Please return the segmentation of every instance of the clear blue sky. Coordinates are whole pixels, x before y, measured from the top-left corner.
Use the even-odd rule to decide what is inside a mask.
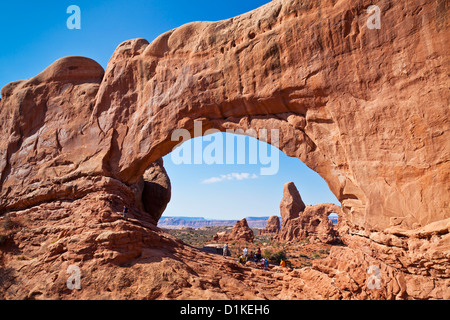
[[[55,1],[2,1],[0,9],[0,28],[1,32],[0,51],[0,88],[12,81],[33,77],[59,58],[70,55],[80,55],[94,59],[105,68],[115,48],[123,41],[140,37],[145,38],[150,42],[162,33],[186,23],[199,20],[214,21],[225,19],[247,12],[269,2],[269,0],[242,0],[212,1],[201,0],[179,1],[144,0],[110,1],[61,0]],[[280,168],[277,174],[272,176],[262,176],[260,172],[261,164],[223,165],[174,165],[170,156],[165,157],[165,165],[171,179],[173,192],[171,201],[164,215],[181,216],[200,216],[219,219],[236,219],[248,216],[265,216],[279,213],[279,204],[284,183],[291,181],[295,182],[305,203],[312,204],[327,202],[339,203],[324,181],[298,159],[289,158],[280,151]],[[69,5],[78,5],[81,10],[81,30],[69,30],[66,25],[69,16],[66,12]]]
[[[50,1],[22,0],[7,1],[3,0],[0,4],[0,28],[1,32],[0,51],[0,88],[12,81],[33,77],[59,58],[70,55],[86,56],[97,61],[105,68],[109,59],[117,46],[123,41],[140,37],[151,41],[164,32],[193,21],[215,21],[229,18],[249,11],[269,2],[269,0],[229,0],[225,1],[207,0],[172,1],[168,0],[54,0]],[[66,12],[69,5],[78,5],[81,10],[81,30],[69,30],[66,25],[69,16]]]

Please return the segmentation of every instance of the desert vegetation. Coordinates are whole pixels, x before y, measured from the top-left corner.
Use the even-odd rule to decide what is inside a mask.
[[[287,242],[278,241],[269,235],[258,235],[258,229],[253,229],[255,236],[253,243],[238,241],[232,241],[228,244],[231,257],[237,259],[242,253],[245,246],[249,252],[255,252],[260,248],[263,257],[267,259],[272,265],[279,265],[282,260],[286,261],[286,267],[299,268],[311,266],[313,260],[327,258],[333,245],[318,243],[311,243],[309,238]],[[211,240],[214,235],[220,232],[229,232],[232,227],[204,227],[196,229],[191,228],[175,229],[162,229],[166,232],[181,240],[185,243],[200,249],[209,244],[223,244],[218,241]]]

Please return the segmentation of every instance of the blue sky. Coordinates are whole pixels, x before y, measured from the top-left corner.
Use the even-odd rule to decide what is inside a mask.
[[[224,143],[222,150],[223,164],[204,164],[194,164],[194,157],[200,153],[205,160],[205,151],[213,143],[215,138],[208,139],[202,143],[202,149],[196,149],[194,140],[201,141],[202,137],[189,140],[183,144],[187,150],[191,150],[191,161],[187,164],[178,164],[181,152],[176,149],[164,158],[164,164],[172,183],[172,199],[163,215],[170,216],[181,216],[204,217],[215,219],[241,219],[248,216],[262,216],[279,215],[279,205],[282,198],[284,184],[291,181],[295,183],[305,204],[318,204],[328,202],[339,204],[326,183],[317,173],[310,169],[298,159],[289,157],[276,148],[250,137],[245,137],[245,150],[238,149],[237,139],[234,145],[234,157],[230,157],[231,162],[226,160],[227,142],[224,132],[213,136],[222,135]],[[277,163],[274,159],[278,159],[279,164],[276,174],[267,175],[261,174],[261,168],[276,167],[271,163]],[[249,155],[254,150],[249,143],[250,140],[256,142],[258,156],[255,164],[250,164]],[[270,161],[261,162],[260,152],[261,146],[266,146],[264,153]],[[244,164],[238,164],[239,153],[245,157]]]
[[[29,78],[34,76],[60,57],[71,55],[77,55],[86,56],[97,61],[105,68],[109,59],[117,46],[123,41],[135,38],[145,38],[150,42],[160,34],[186,23],[199,20],[214,21],[225,19],[247,12],[271,1],[268,0],[248,0],[244,1],[232,0],[223,1],[211,0],[170,1],[154,0],[58,0],[48,1],[24,0],[7,1],[0,1],[0,27],[1,33],[0,50],[0,88],[12,81]],[[69,30],[66,25],[67,19],[71,16],[65,12],[70,5],[78,5],[81,10],[81,30]]]
[[[70,55],[80,55],[94,59],[105,68],[116,47],[125,40],[141,37],[151,41],[162,33],[186,23],[199,20],[214,21],[225,19],[247,12],[271,1],[268,0],[243,0],[214,1],[208,0],[172,1],[149,0],[105,1],[65,0],[51,1],[2,1],[0,8],[0,27],[2,38],[0,42],[0,88],[12,81],[30,78],[36,75],[57,59]],[[187,165],[174,165],[170,155],[165,157],[165,165],[172,182],[172,200],[164,215],[179,216],[194,216],[221,219],[237,219],[247,216],[267,216],[279,213],[279,207],[284,183],[291,181],[295,182],[305,203],[312,204],[327,202],[339,203],[323,180],[296,158],[290,158],[275,148],[273,152],[279,153],[279,170],[276,175],[264,176],[260,175],[261,164]],[[81,30],[68,30],[66,23],[70,15],[66,11],[70,5],[78,5],[81,10]]]

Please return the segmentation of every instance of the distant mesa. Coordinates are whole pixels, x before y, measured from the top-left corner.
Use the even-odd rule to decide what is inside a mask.
[[[328,217],[329,220],[332,221],[333,225],[337,225],[338,223],[338,215],[335,213],[331,213]]]
[[[219,227],[234,226],[238,220],[223,220],[207,219],[203,217],[186,217],[162,216],[158,223],[158,227],[162,228],[171,229],[179,229],[188,227],[196,229],[206,227]],[[257,229],[261,229],[265,227],[269,217],[246,217],[247,222],[250,228]]]

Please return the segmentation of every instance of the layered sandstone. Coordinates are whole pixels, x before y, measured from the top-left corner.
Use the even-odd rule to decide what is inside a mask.
[[[279,148],[288,155],[297,157],[323,177],[342,205],[339,233],[347,246],[332,251],[326,263],[317,263],[311,268],[286,276],[287,286],[275,288],[268,298],[424,298],[449,299],[449,264],[450,134],[448,116],[449,101],[448,6],[445,1],[387,2],[380,3],[381,29],[367,29],[369,0],[308,2],[297,0],[276,0],[256,10],[225,21],[191,23],[167,32],[150,43],[143,39],[129,40],[118,46],[105,71],[95,61],[81,57],[68,57],[58,60],[34,78],[10,83],[1,90],[0,111],[0,213],[11,215],[22,227],[8,231],[8,243],[2,248],[1,265],[2,275],[1,296],[9,299],[95,297],[160,298],[204,297],[205,292],[194,289],[206,286],[211,297],[230,297],[253,298],[262,296],[229,278],[221,284],[215,259],[203,257],[212,266],[197,274],[179,261],[200,254],[188,248],[184,257],[182,245],[154,228],[160,210],[146,209],[142,195],[144,174],[153,163],[170,152],[178,142],[170,140],[174,129],[183,128],[193,132],[193,120],[203,121],[203,129],[279,129]],[[91,276],[81,292],[68,292],[64,286],[66,265],[78,263]],[[368,267],[376,265],[381,269],[381,289],[371,290],[366,285]],[[135,272],[125,282],[116,264],[131,263]],[[207,284],[200,279],[210,271],[214,275]],[[119,218],[124,206],[131,210],[127,218]],[[252,278],[251,271],[238,269]]]
[[[191,23],[163,34],[150,44],[144,39],[127,40],[116,49],[104,74],[100,66],[91,60],[79,57],[62,58],[33,79],[11,83],[2,89],[2,145],[0,157],[1,211],[23,208],[39,202],[58,198],[60,193],[70,193],[63,185],[82,176],[109,176],[130,185],[138,182],[149,165],[169,152],[179,141],[171,141],[171,134],[175,128],[193,129],[193,120],[202,120],[204,128],[280,129],[280,149],[289,155],[298,157],[323,177],[342,204],[350,222],[355,226],[378,229],[389,227],[392,219],[399,221],[407,229],[446,218],[448,167],[448,110],[446,30],[446,22],[435,2],[425,1],[412,5],[396,4],[393,11],[387,3],[380,10],[385,13],[382,29],[371,30],[366,27],[368,1],[324,1],[319,5],[285,0],[272,2],[252,12],[224,21]],[[427,42],[422,40],[423,29],[428,31]],[[419,107],[425,99],[429,105],[425,110]]]
[[[143,176],[144,184],[142,192],[142,201],[145,211],[149,213],[155,221],[159,221],[171,198],[171,183],[163,164],[163,159],[160,159],[153,163],[145,172]]]

